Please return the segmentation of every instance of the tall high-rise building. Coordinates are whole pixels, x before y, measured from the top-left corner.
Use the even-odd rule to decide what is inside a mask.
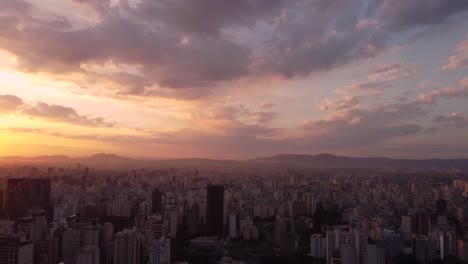
[[[162,213],[162,192],[161,192],[157,189],[155,189],[152,193],[151,205],[152,210],[152,214]]]
[[[125,229],[115,235],[114,256],[114,264],[137,264],[141,263],[142,243],[142,236],[139,230],[133,229]]]
[[[188,212],[187,220],[187,224],[188,234],[190,235],[194,235],[199,233],[200,213],[200,206],[196,203],[192,205],[192,206]]]
[[[443,259],[447,256],[456,255],[456,246],[457,248],[456,241],[456,234],[453,232],[447,232],[444,234],[440,234],[439,237],[438,241],[439,245],[440,258]]]
[[[412,232],[417,234],[428,235],[428,233],[430,226],[430,218],[424,213],[419,212],[419,213],[414,214],[413,218],[412,219]]]
[[[80,248],[86,246],[86,245],[99,246],[99,229],[98,225],[94,222],[88,221],[84,222],[82,222],[76,223],[75,229],[79,232],[80,242]]]
[[[170,239],[168,238],[161,237],[161,238],[153,240],[153,242],[150,249],[149,256],[149,264],[171,264],[171,260]]]
[[[146,222],[147,228],[150,232],[151,239],[158,239],[165,235],[164,224],[162,216],[163,215],[157,214],[155,215],[150,216]]]
[[[343,248],[347,250],[352,250],[355,252],[351,253],[354,259],[353,262],[347,262],[350,263],[362,264],[366,262],[367,258],[366,252],[367,248],[367,236],[365,233],[356,231],[349,231],[347,227],[343,226],[339,226],[331,230],[327,231],[326,236],[326,240],[327,264],[333,263],[333,259],[337,256],[343,256]],[[347,245],[342,247],[345,243]],[[343,260],[343,257],[340,258]]]
[[[223,215],[224,217],[224,186],[220,185],[209,185],[207,188],[207,211],[206,209],[207,234],[214,236],[222,237],[224,232]]]
[[[235,213],[231,213],[229,216],[229,235],[232,239],[233,238],[237,237],[237,215]]]
[[[11,178],[7,180],[6,209],[11,220],[12,219],[27,216],[27,210],[35,207],[39,207],[51,212],[49,200],[50,198],[51,183],[50,179],[40,178]]]
[[[280,254],[284,256],[290,256],[294,255],[297,252],[298,248],[298,237],[293,233],[288,233],[283,235],[281,240],[280,247]]]
[[[468,263],[468,240],[458,239],[457,242],[457,256],[458,258],[466,263]]]
[[[370,264],[385,264],[386,262],[385,249],[382,245],[374,244],[369,244],[367,247],[367,263]]]
[[[411,241],[411,239],[413,232],[413,216],[411,215],[402,215],[401,218],[401,225],[400,230],[401,228],[401,233],[403,241]]]
[[[111,263],[111,261],[113,258],[113,254],[107,254],[109,253],[113,253],[113,248],[112,250],[113,245],[114,229],[114,227],[112,223],[104,223],[104,224],[100,231],[100,257],[103,262],[107,264]],[[107,251],[112,251],[110,252]]]
[[[59,250],[60,248],[59,243],[60,241],[58,237],[51,236],[39,241],[35,243],[34,244],[34,258],[36,259],[40,259],[39,264],[46,264],[59,263]]]
[[[71,263],[75,260],[76,256],[76,255],[80,249],[80,236],[79,232],[70,228],[67,228],[63,234],[62,239],[62,247],[61,245],[63,262],[66,263]]]
[[[356,261],[356,249],[352,244],[348,243],[343,243],[340,245],[341,257],[341,263],[344,264],[357,264],[360,263]]]
[[[414,245],[414,249],[413,251],[415,256],[419,263],[423,264],[427,264],[432,262],[436,256],[437,245],[437,241],[431,239],[425,236],[417,236],[414,240],[413,247]]]
[[[0,264],[33,264],[34,252],[34,245],[29,241],[25,241],[21,235],[12,235],[0,237]]]
[[[99,259],[100,259],[99,254],[99,248],[95,246],[87,245],[82,248],[77,254],[75,263],[78,264],[100,264]]]
[[[310,255],[315,258],[325,258],[326,256],[326,238],[320,234],[313,234],[310,239]]]

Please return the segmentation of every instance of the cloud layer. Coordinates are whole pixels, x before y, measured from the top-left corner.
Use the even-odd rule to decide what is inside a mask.
[[[224,82],[267,75],[277,75],[290,78],[335,68],[347,63],[376,55],[392,44],[391,37],[398,32],[411,30],[416,27],[437,25],[464,13],[468,8],[465,1],[451,0],[447,1],[427,0],[412,1],[398,0],[350,1],[299,0],[293,3],[284,0],[226,1],[204,0],[195,4],[191,1],[148,0],[136,1],[95,1],[75,0],[77,10],[83,12],[91,8],[97,17],[90,27],[76,26],[63,15],[38,10],[40,8],[22,0],[7,0],[2,2],[0,42],[0,47],[18,56],[18,66],[20,70],[58,74],[80,72],[94,80],[98,78],[113,83],[117,93],[127,95],[174,97],[179,98],[198,98]],[[376,68],[373,79],[380,78],[390,79],[413,74],[409,69],[397,64]],[[131,65],[136,71],[106,72],[94,72],[84,65],[104,66],[108,63]],[[197,93],[191,92],[183,93],[172,91],[180,88],[197,89]],[[458,59],[454,59],[447,65],[462,64]],[[458,48],[463,52],[463,44]]]
[[[327,151],[352,153],[356,150],[378,151],[392,148],[394,143],[440,140],[448,138],[467,139],[462,133],[467,126],[468,108],[463,103],[468,97],[468,77],[463,71],[468,64],[468,40],[466,36],[449,32],[468,25],[468,2],[457,0],[297,0],[240,0],[232,1],[210,0],[191,1],[187,0],[89,0],[49,1],[53,7],[23,0],[5,0],[0,2],[0,54],[7,54],[9,65],[0,68],[0,77],[5,79],[5,95],[0,95],[0,121],[7,128],[3,133],[40,135],[75,141],[96,141],[127,149],[133,144],[170,153],[193,153],[203,151],[212,157],[227,155],[242,157],[291,152],[313,153]],[[28,127],[26,123],[35,120],[50,123],[51,127]],[[26,84],[19,82],[21,78],[31,79]],[[53,91],[50,97],[40,89]]]
[[[102,126],[106,127],[110,127],[114,126],[113,122],[108,119],[110,118],[96,116],[82,115],[78,114],[74,108],[53,104],[49,104],[42,102],[37,102],[33,104],[24,102],[21,98],[11,95],[0,95],[0,114],[14,114],[23,115],[32,118],[37,118],[48,121],[72,124],[82,126],[98,127]]]

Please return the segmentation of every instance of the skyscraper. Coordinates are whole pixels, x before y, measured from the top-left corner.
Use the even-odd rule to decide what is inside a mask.
[[[386,259],[385,254],[385,248],[381,245],[373,244],[369,244],[367,250],[367,263],[369,264],[373,263],[374,264],[385,264]]]
[[[426,264],[430,263],[436,257],[437,241],[431,239],[425,236],[422,236],[418,235],[414,240],[413,246],[414,248],[414,254],[416,257],[419,263]]]
[[[141,259],[142,240],[142,236],[140,231],[133,229],[125,229],[115,235],[114,264],[136,264],[140,263]]]
[[[206,212],[207,220],[207,234],[212,236],[223,237],[223,222],[224,200],[224,186],[220,185],[209,185],[207,188],[207,208]]]
[[[325,258],[326,256],[326,238],[324,237],[320,234],[313,234],[310,239],[310,255],[315,258]]]
[[[150,248],[149,257],[149,264],[170,264],[171,262],[170,240],[171,239],[167,238],[161,237],[161,238],[153,240],[153,242]]]
[[[27,216],[28,209],[32,209],[33,207],[37,206],[48,211],[50,204],[49,204],[51,185],[50,179],[40,178],[11,178],[7,180],[6,208],[11,219]]]
[[[196,202],[195,204],[193,204],[188,213],[187,221],[188,229],[188,233],[189,235],[193,235],[198,234],[199,230],[199,226],[200,210],[199,206]]]
[[[162,213],[162,192],[161,192],[157,189],[155,189],[152,193],[152,214]]]
[[[11,235],[9,236],[4,236],[0,237],[0,263],[17,264],[33,264],[33,245],[30,241],[26,241],[22,239],[21,235]]]
[[[90,245],[86,245],[88,246],[85,246],[77,253],[76,258],[76,264],[99,264],[99,254],[100,256],[99,248],[95,246]]]

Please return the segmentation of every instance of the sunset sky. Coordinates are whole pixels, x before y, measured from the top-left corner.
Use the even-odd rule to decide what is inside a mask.
[[[382,156],[408,158],[441,158],[468,157],[468,1],[460,0],[181,0],[1,0],[0,8],[0,156],[20,155],[25,156],[64,154],[70,156],[83,156],[101,152],[144,158],[200,157],[229,159],[248,158],[285,153],[329,153],[354,156]]]

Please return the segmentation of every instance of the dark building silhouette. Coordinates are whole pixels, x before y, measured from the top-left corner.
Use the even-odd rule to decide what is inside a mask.
[[[34,247],[33,243],[30,241],[23,240],[20,234],[13,234],[15,235],[1,236],[0,239],[0,263],[16,264],[27,263],[33,263],[34,253],[33,249]]]
[[[413,233],[425,235],[428,235],[429,228],[429,224],[430,220],[428,216],[424,213],[419,213],[421,212],[417,213],[413,216],[413,224],[412,229],[413,227]]]
[[[38,207],[51,213],[50,202],[49,204],[50,197],[51,183],[50,179],[40,178],[12,178],[7,180],[6,209],[10,219],[27,216],[27,210],[36,207]]]
[[[152,193],[152,214],[162,213],[162,193],[157,189],[155,189]]]
[[[209,185],[207,188],[207,207],[206,211],[207,221],[207,235],[221,237],[223,236],[223,230],[224,224],[223,226],[224,194],[224,186],[220,185]]]
[[[199,213],[200,209],[198,204],[196,203],[194,204],[193,204],[188,213],[187,222],[188,234],[190,235],[194,235],[199,233]]]
[[[438,215],[439,214],[445,214],[447,210],[447,203],[446,201],[442,199],[438,199],[436,202],[436,207]]]

